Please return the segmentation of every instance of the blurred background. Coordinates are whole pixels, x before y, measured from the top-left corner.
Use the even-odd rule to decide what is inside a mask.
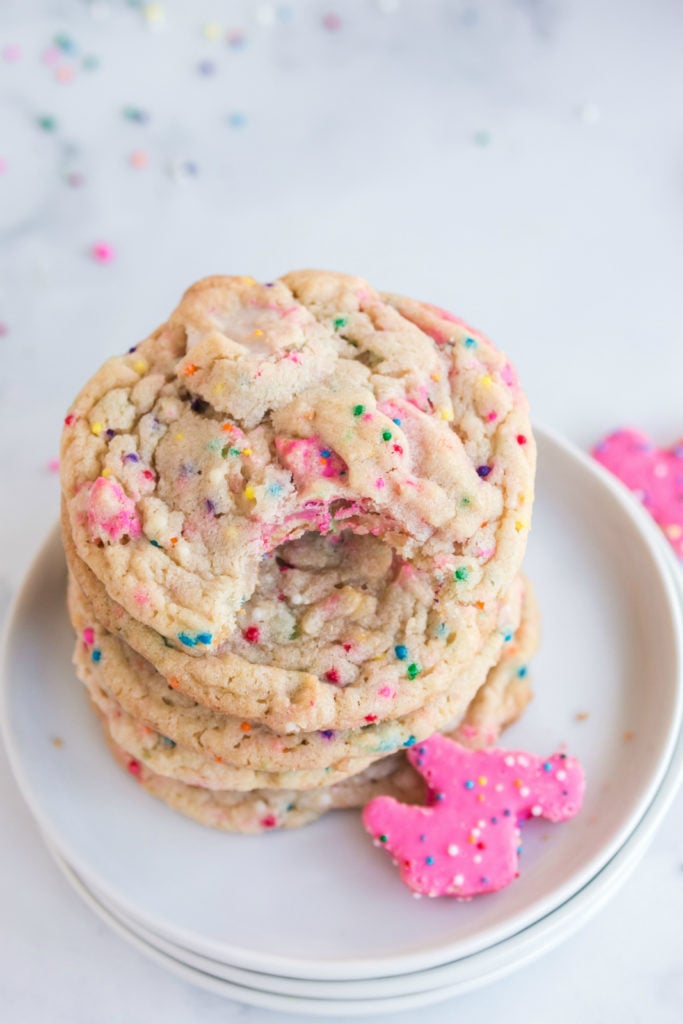
[[[683,376],[683,6],[676,0],[169,0],[0,0],[0,522],[5,540],[0,565],[0,613],[58,510],[57,456],[62,419],[74,394],[104,359],[135,344],[166,317],[189,282],[209,273],[242,273],[268,280],[289,269],[309,266],[356,272],[380,287],[443,305],[483,329],[516,362],[537,420],[560,430],[585,449],[615,427],[633,423],[667,446],[683,433],[681,387]],[[621,1020],[637,1020],[650,987],[677,1008],[683,995],[679,976],[661,967],[660,944],[630,950],[643,969],[624,981]],[[624,898],[603,927],[606,937],[626,933],[647,911],[651,883],[642,879],[633,905]],[[670,822],[667,855],[649,854],[671,901],[674,871],[681,914],[680,835]],[[596,978],[576,1007],[587,1020],[606,1020],[610,1001]],[[576,971],[599,972],[591,957],[573,961]],[[486,1004],[483,997],[468,1004],[468,1019]],[[549,1013],[552,985],[543,996]]]

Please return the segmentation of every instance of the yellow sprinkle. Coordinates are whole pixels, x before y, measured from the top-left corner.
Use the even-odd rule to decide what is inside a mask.
[[[95,436],[99,436],[103,429],[103,424],[100,422],[96,422],[91,425],[91,431]]]
[[[478,783],[482,786],[486,786],[488,781],[486,776],[480,776],[478,779]]]
[[[223,33],[221,25],[216,22],[207,22],[203,28],[203,34],[206,39],[210,41],[216,41],[220,39]]]
[[[184,440],[185,435],[181,432],[177,432],[174,436],[175,441],[180,441]]]
[[[239,277],[240,282],[247,285],[252,285],[256,283],[254,277],[247,275]]]
[[[454,417],[452,410],[444,407],[439,410],[439,415],[443,420],[448,421],[452,421]]]
[[[148,365],[146,361],[142,359],[138,359],[133,362],[133,368],[137,373],[142,374],[146,373],[148,369]]]
[[[484,387],[490,387],[493,381],[491,375],[486,375],[481,378],[481,382]]]
[[[102,477],[106,478],[110,476],[111,476],[111,470],[107,467],[106,467],[102,470],[101,475]]]
[[[517,532],[519,532],[524,528],[525,524],[521,521],[517,520],[515,524],[515,528]]]
[[[251,485],[247,485],[244,490],[244,496],[249,500],[255,500],[255,493],[254,489]]]
[[[253,333],[254,338],[255,337],[260,337],[264,334],[263,330],[259,329],[255,329]]]
[[[253,453],[252,449],[248,447],[247,447],[243,449],[242,450],[242,455],[247,456],[247,457],[252,455]]]
[[[442,379],[440,373],[436,372],[431,374],[431,378],[434,382],[438,382]]]
[[[213,386],[212,391],[214,394],[218,394],[224,391],[225,387],[225,383],[218,383]]]

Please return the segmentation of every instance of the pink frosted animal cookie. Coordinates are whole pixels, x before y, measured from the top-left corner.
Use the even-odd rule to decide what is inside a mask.
[[[646,435],[632,429],[622,429],[613,433],[597,444],[593,451],[594,457],[633,491],[660,526],[679,557],[683,558],[683,439],[669,450],[657,448]]]
[[[537,816],[557,823],[575,816],[580,809],[584,790],[584,774],[578,761],[558,753],[545,760],[527,753],[494,749],[471,751],[437,733],[406,754],[415,768],[424,776],[428,787],[428,806],[405,805],[388,796],[372,799],[363,810],[363,823],[378,844],[384,847],[398,864],[402,880],[416,893],[432,896],[447,895],[464,898],[500,889],[518,876],[519,823]]]

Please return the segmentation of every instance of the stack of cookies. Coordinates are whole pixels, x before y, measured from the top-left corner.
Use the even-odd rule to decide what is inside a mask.
[[[70,573],[68,604],[77,639],[74,660],[115,757],[147,790],[179,810],[215,827],[246,832],[302,825],[330,808],[359,806],[381,792],[419,801],[422,782],[400,752],[439,730],[467,744],[489,745],[529,700],[526,664],[537,643],[538,619],[529,585],[519,573],[532,513],[535,455],[526,402],[511,364],[483,336],[440,308],[374,291],[363,279],[307,270],[265,285],[243,277],[212,277],[193,285],[166,323],[125,356],[109,360],[84,387],[66,418],[62,445],[63,537]]]

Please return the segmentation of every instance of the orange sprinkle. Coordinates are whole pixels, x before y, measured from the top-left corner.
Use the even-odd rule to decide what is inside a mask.
[[[514,782],[514,786],[517,788],[521,788],[524,782],[520,779],[515,779]]]
[[[484,610],[485,608],[485,602],[481,601],[477,601],[476,604],[477,608],[481,609],[479,610]]]
[[[214,757],[217,762],[222,764],[223,763],[223,759],[222,757],[218,755],[214,755]]]
[[[231,432],[234,428],[233,424],[229,423],[226,423],[221,426],[222,431],[227,432]]]
[[[180,686],[179,680],[175,677],[170,677],[168,681],[169,686],[174,689],[178,689]]]
[[[486,798],[484,794],[483,793],[479,793],[477,797],[478,802],[485,802]]]
[[[174,545],[177,543],[178,539],[177,537],[174,537],[170,538],[170,542],[173,546]]]
[[[199,367],[192,363],[188,363],[184,368],[182,372],[186,375],[190,376],[196,373]]]
[[[247,722],[242,722],[240,727],[241,731],[246,732],[252,731],[251,730],[251,725]]]

